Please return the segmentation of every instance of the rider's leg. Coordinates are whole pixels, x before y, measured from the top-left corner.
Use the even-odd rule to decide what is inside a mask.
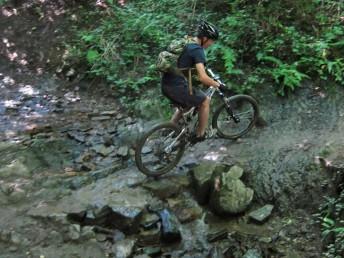
[[[171,122],[175,124],[177,124],[180,119],[181,119],[182,115],[182,111],[179,109],[177,109],[173,115],[171,119]]]
[[[207,126],[209,114],[210,100],[209,96],[208,98],[207,96],[200,106],[199,109],[198,113],[199,117],[199,123],[198,127],[196,131],[196,136],[198,137],[202,137],[205,133],[206,128]]]

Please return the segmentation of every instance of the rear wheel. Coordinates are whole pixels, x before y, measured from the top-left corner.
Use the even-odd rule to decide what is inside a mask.
[[[217,133],[220,137],[228,139],[236,139],[246,134],[254,125],[258,117],[259,112],[257,102],[251,97],[247,95],[236,95],[226,100],[228,102],[222,104],[215,112],[212,121],[212,126],[217,129]],[[230,114],[230,109],[233,113],[234,119]]]
[[[149,176],[159,176],[168,172],[175,167],[180,160],[184,152],[185,148],[185,144],[184,139],[182,136],[178,138],[177,137],[180,133],[180,128],[172,123],[165,123],[156,126],[143,135],[143,136],[138,143],[135,153],[135,161],[138,168],[141,172]]]

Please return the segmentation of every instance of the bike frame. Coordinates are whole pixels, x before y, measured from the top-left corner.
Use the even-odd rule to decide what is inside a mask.
[[[198,108],[194,107],[191,108],[186,111],[181,107],[176,107],[181,111],[182,115],[181,120],[183,121],[182,124],[182,129],[181,131],[171,144],[170,144],[163,150],[167,153],[168,153],[172,152],[173,148],[174,145],[185,135],[189,134],[194,130],[195,124],[198,120],[193,119],[197,113],[197,109]],[[214,94],[217,93],[221,98],[226,105],[226,109],[228,113],[233,119],[237,124],[240,120],[240,119],[234,115],[227,98],[222,91],[218,88],[213,87],[209,87],[205,93],[206,96],[211,100]],[[210,69],[207,69],[212,78],[218,82],[222,85],[224,85],[213,73]],[[210,137],[214,135],[214,130],[211,125],[209,125],[210,129]],[[173,135],[168,135],[171,136]]]

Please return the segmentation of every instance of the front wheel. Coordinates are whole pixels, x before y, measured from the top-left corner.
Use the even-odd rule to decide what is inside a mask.
[[[180,160],[185,150],[185,141],[179,127],[172,123],[164,123],[154,127],[142,136],[138,143],[135,152],[135,161],[138,168],[141,172],[149,176],[159,176],[168,172],[175,167]]]
[[[246,134],[254,125],[257,119],[259,114],[258,105],[256,101],[251,97],[247,95],[236,95],[226,100],[215,112],[212,121],[212,126],[217,129],[217,133],[220,137],[228,139],[236,139]]]

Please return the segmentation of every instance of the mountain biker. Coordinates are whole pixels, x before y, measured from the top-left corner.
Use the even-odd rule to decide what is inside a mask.
[[[197,36],[193,38],[195,43],[188,43],[178,59],[178,68],[181,69],[185,76],[178,75],[174,73],[167,72],[163,73],[161,84],[162,84],[162,93],[169,99],[185,108],[198,107],[198,112],[199,124],[190,141],[194,143],[205,140],[205,132],[208,122],[210,103],[210,98],[205,95],[201,90],[194,90],[192,95],[189,93],[187,76],[184,74],[185,68],[194,68],[196,69],[199,81],[206,86],[220,87],[220,84],[208,76],[205,70],[206,60],[204,49],[205,49],[212,45],[219,37],[218,29],[213,25],[205,21],[203,21],[198,25]],[[182,116],[182,112],[178,109],[171,118],[172,123],[177,123]]]

